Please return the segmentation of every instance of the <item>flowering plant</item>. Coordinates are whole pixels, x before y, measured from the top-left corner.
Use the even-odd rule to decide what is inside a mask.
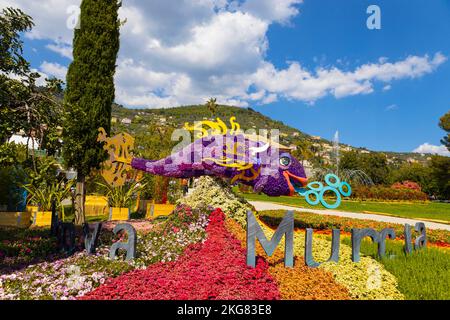
[[[136,270],[108,281],[81,299],[169,299],[173,300],[192,299],[279,299],[280,297],[276,282],[267,272],[268,266],[267,262],[262,259],[258,260],[255,268],[248,268],[246,264],[244,249],[240,248],[240,242],[233,237],[226,229],[224,223],[225,216],[221,210],[217,209],[212,212],[209,218],[209,223],[206,229],[207,237],[205,242],[190,245],[185,252],[177,261],[153,264],[144,270]]]

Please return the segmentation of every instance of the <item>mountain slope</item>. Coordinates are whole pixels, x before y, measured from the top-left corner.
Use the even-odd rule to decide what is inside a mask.
[[[229,106],[218,106],[217,110],[213,116],[204,105],[199,105],[185,106],[163,109],[130,109],[117,105],[113,105],[112,111],[114,132],[125,131],[131,134],[136,134],[145,131],[147,126],[151,123],[163,126],[170,126],[176,128],[182,128],[187,121],[191,124],[196,121],[220,118],[228,125],[230,117],[235,116],[238,122],[243,130],[252,129],[264,129],[268,130],[277,128],[280,132],[280,143],[289,146],[303,139],[307,139],[317,146],[320,146],[323,152],[327,154],[331,153],[333,149],[331,141],[321,138],[309,135],[299,130],[286,125],[283,122],[274,120],[250,108],[244,108]],[[423,155],[415,153],[387,152],[381,152],[385,153],[390,161],[410,161],[426,162],[430,155]],[[340,144],[341,151],[356,150],[363,152],[375,152],[364,148],[351,146],[344,144]]]

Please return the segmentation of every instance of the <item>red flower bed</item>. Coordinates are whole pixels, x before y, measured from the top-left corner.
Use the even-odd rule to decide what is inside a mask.
[[[239,242],[225,227],[224,222],[225,217],[221,209],[217,209],[210,214],[210,222],[207,227],[207,240],[202,244],[196,244],[187,248],[185,252],[177,261],[168,263],[160,263],[150,266],[145,270],[136,270],[113,279],[109,279],[106,283],[80,299],[121,299],[182,300],[227,299],[279,299],[280,295],[277,285],[274,280],[268,273],[268,263],[259,257],[255,268],[246,267],[246,255]]]

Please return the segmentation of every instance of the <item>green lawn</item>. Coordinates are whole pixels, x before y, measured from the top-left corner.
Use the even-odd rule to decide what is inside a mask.
[[[369,211],[373,213],[382,213],[400,217],[411,218],[419,218],[437,220],[445,222],[450,222],[450,204],[430,202],[428,203],[408,203],[394,202],[390,203],[386,202],[366,201],[353,201],[343,200],[341,206],[337,210],[352,212],[358,212]],[[293,206],[304,208],[321,209],[327,210],[320,205],[314,206],[307,204],[304,198],[298,196],[290,197],[285,196],[277,197],[270,197],[265,195],[251,194],[247,194],[237,193],[241,196],[250,201],[265,201]]]
[[[387,241],[386,250],[386,257],[382,259],[377,258],[377,246],[370,241],[364,239],[361,245],[361,253],[377,259],[383,264],[385,268],[397,278],[399,289],[405,295],[406,299],[419,300],[446,300],[450,299],[450,256],[447,252],[434,248],[428,248],[416,251],[409,255],[406,255],[403,250],[403,244],[392,241]],[[343,243],[351,246],[351,239],[347,237],[343,239]]]

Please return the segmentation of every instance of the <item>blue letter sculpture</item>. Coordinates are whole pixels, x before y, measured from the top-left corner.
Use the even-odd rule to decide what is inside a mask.
[[[313,233],[313,229],[307,228],[305,236],[305,264],[310,267],[317,267],[321,265],[321,263],[316,262],[313,257],[312,252]],[[331,255],[327,262],[332,261],[337,263],[339,259],[340,237],[340,229],[332,229],[332,236]]]
[[[288,211],[275,232],[275,233],[270,241],[267,239],[263,231],[257,221],[252,211],[247,211],[247,266],[255,267],[256,262],[255,251],[256,238],[257,238],[268,256],[272,256],[283,235],[285,235],[285,267],[293,267],[293,243],[294,221],[293,211]]]
[[[385,242],[387,235],[391,239],[395,239],[395,233],[394,229],[390,228],[386,228],[379,232],[378,232],[373,229],[369,228],[363,229],[351,229],[352,253],[352,262],[360,262],[360,247],[362,239],[366,237],[371,237],[372,241],[378,244],[378,254],[381,258],[385,256]]]
[[[118,250],[123,249],[127,251],[126,258],[127,261],[135,258],[136,254],[136,231],[131,224],[117,224],[113,230],[113,233],[116,234],[120,231],[125,230],[128,235],[128,242],[117,242],[112,245],[110,251],[110,259],[115,259]]]
[[[102,223],[95,223],[92,228],[93,230],[91,234],[90,230],[92,226],[86,223],[83,227],[84,239],[85,248],[88,254],[95,254],[96,249],[100,232],[102,225]]]
[[[415,230],[421,233],[421,235],[415,239],[414,245],[414,249],[417,250],[423,247],[426,247],[427,241],[425,224],[422,222],[418,222],[415,226]],[[405,253],[409,254],[410,253],[412,252],[412,242],[411,229],[411,225],[407,224],[406,223],[404,228],[405,244]]]

